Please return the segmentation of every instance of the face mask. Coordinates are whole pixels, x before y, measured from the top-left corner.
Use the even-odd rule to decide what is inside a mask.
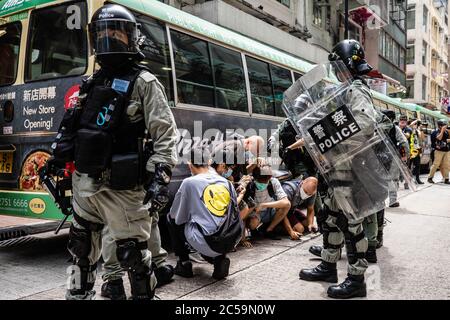
[[[257,189],[257,190],[261,191],[265,190],[268,186],[268,183],[263,183],[255,181],[255,185]]]
[[[223,177],[227,179],[232,175],[233,171],[230,167],[227,172],[223,173],[222,176]]]
[[[313,195],[309,195],[302,189],[304,188],[300,188],[300,198],[303,200],[305,200],[311,197]]]

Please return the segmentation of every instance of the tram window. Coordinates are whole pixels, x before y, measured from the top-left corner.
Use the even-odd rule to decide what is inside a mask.
[[[174,54],[175,66],[176,71],[178,96],[179,102],[190,104],[214,107],[214,90],[212,72],[209,55],[208,44],[207,42],[179,32],[171,30],[171,36]]]
[[[210,44],[210,48],[214,75],[215,88],[216,106],[220,108],[241,111],[248,111],[247,99],[244,75],[241,54],[232,50],[214,44]]]
[[[264,62],[247,56],[246,58],[250,87],[253,113],[270,115],[274,115],[274,106],[273,95],[269,64]]]
[[[72,76],[84,74],[87,66],[87,44],[86,31],[84,27],[86,24],[86,2],[71,3],[60,5],[33,11],[31,15],[30,28],[30,35],[28,41],[25,80],[29,81],[55,78],[67,76]],[[78,12],[81,14],[78,28],[77,26],[78,20],[71,17]],[[69,29],[68,25],[69,22],[74,24]],[[72,6],[80,8],[74,11]]]
[[[302,75],[296,72],[294,72],[294,78],[296,82]]]
[[[0,52],[2,53],[0,56],[0,85],[8,85],[14,83],[17,73],[17,68],[18,62],[20,41],[21,35],[21,24],[17,22],[0,27]]]
[[[147,66],[163,85],[165,89],[169,101],[173,101],[172,78],[172,73],[169,48],[168,43],[166,30],[164,24],[152,18],[137,14],[136,15],[138,22],[141,23],[141,33],[145,36],[145,40],[141,48],[141,49],[145,56],[145,59],[141,63]]]
[[[287,69],[272,65],[270,65],[271,75],[273,87],[275,107],[275,116],[286,117],[282,109],[283,94],[285,90],[287,90],[292,84],[291,72]]]

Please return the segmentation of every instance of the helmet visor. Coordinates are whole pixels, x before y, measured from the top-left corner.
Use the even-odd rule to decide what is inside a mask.
[[[89,38],[93,52],[97,55],[107,54],[128,53],[133,54],[137,52],[137,47],[136,47],[138,35],[137,27],[136,23],[124,20],[104,20],[93,22],[89,25]]]

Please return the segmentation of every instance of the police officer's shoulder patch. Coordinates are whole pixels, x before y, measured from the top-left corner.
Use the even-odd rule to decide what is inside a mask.
[[[151,73],[145,70],[141,72],[139,76],[141,78],[146,82],[149,83],[147,82],[155,81],[156,79],[156,77]]]

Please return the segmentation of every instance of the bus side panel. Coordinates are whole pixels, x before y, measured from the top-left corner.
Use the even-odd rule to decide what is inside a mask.
[[[55,219],[59,219],[61,214],[47,194],[42,193],[42,188],[39,182],[37,171],[45,162],[50,155],[50,145],[54,139],[65,110],[76,103],[82,77],[71,77],[52,80],[38,81],[22,85],[0,87],[0,155],[5,159],[11,160],[11,158],[5,157],[5,153],[12,153],[12,167],[11,172],[0,172],[0,214],[8,214],[22,216]],[[8,101],[12,102],[14,106],[14,115],[12,119],[5,119],[5,106]],[[40,193],[33,193],[33,191],[41,191]]]
[[[0,111],[0,143],[2,151],[9,149],[14,150],[12,173],[0,173],[0,189],[7,188],[19,189],[19,179],[22,172],[22,167],[27,156],[36,151],[49,151],[51,143],[58,129],[61,120],[66,108],[73,105],[78,97],[79,85],[81,82],[81,77],[72,77],[53,80],[33,82],[28,84],[0,88],[0,104],[2,107]],[[14,105],[14,116],[12,121],[6,122],[4,115],[5,103],[10,100]]]

